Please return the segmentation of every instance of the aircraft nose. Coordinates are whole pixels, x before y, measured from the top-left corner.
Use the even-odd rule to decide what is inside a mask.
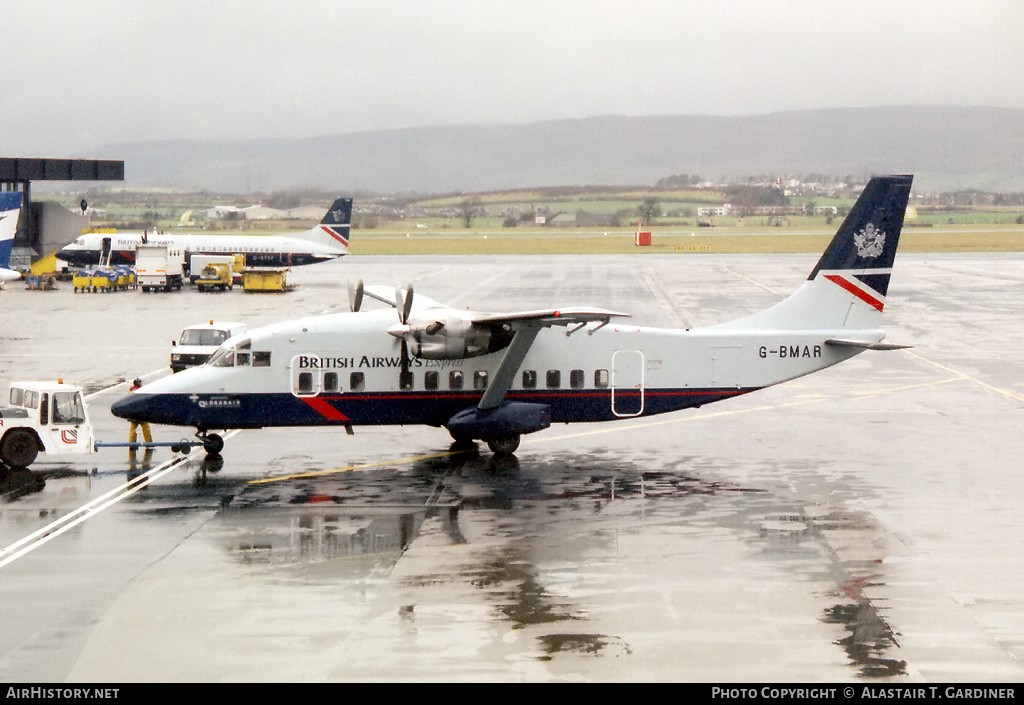
[[[151,406],[152,396],[142,393],[134,393],[114,402],[111,406],[111,413],[115,416],[131,421],[139,422],[148,421],[148,412]]]

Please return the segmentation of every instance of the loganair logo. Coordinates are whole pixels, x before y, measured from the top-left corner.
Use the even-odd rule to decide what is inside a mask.
[[[886,236],[884,232],[877,229],[871,222],[854,235],[854,242],[859,257],[869,259],[878,257],[882,253]]]
[[[66,429],[61,431],[61,439],[63,443],[68,444],[77,444],[78,440],[78,434],[77,430],[70,429]]]
[[[189,397],[192,402],[202,409],[236,409],[241,408],[241,400],[236,397],[217,396],[204,399],[200,395],[194,394]]]

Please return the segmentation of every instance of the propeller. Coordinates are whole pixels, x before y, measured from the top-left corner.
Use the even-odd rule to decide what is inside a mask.
[[[401,356],[403,372],[407,372],[412,358],[410,349],[414,350],[418,356],[423,335],[434,336],[446,327],[445,320],[411,320],[411,315],[414,293],[411,284],[403,288],[398,285],[395,290],[394,305],[398,315],[398,323],[390,327],[387,332],[401,341]]]
[[[364,291],[363,281],[360,279],[354,284],[350,281],[348,286],[350,309],[353,312],[357,312],[360,310]]]
[[[396,286],[396,292],[395,299],[401,325],[407,325],[413,301],[413,289],[412,285],[407,285],[405,289]]]
[[[408,322],[413,300],[413,289],[410,284],[404,290],[400,287],[396,285],[395,296],[395,304],[399,319],[400,327],[398,331],[401,343],[401,368],[403,373],[408,374],[411,359],[409,355],[408,342],[407,338],[410,332]]]

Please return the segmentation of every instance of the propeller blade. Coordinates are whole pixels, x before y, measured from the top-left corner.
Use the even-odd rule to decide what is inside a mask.
[[[404,336],[401,340],[401,368],[403,373],[408,373],[409,369],[410,360],[407,341]]]
[[[356,312],[360,311],[364,291],[363,282],[360,278],[354,286],[350,280],[349,285],[349,296],[350,308],[352,312]]]
[[[407,323],[410,315],[413,301],[413,288],[411,284],[407,286],[405,293],[405,298],[403,303],[402,316],[402,323]]]

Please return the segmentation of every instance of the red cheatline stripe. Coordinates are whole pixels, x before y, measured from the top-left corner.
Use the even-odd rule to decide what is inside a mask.
[[[336,231],[332,228],[327,226],[321,226],[321,229],[330,236],[342,244],[347,247],[348,243],[347,239],[342,236]]]
[[[329,420],[334,421],[348,421],[350,419],[328,403],[325,399],[310,397],[299,397],[307,404],[316,411]]]
[[[825,275],[827,279],[834,282],[842,288],[873,307],[882,312],[884,306],[883,302],[857,287],[851,282],[839,275]]]

